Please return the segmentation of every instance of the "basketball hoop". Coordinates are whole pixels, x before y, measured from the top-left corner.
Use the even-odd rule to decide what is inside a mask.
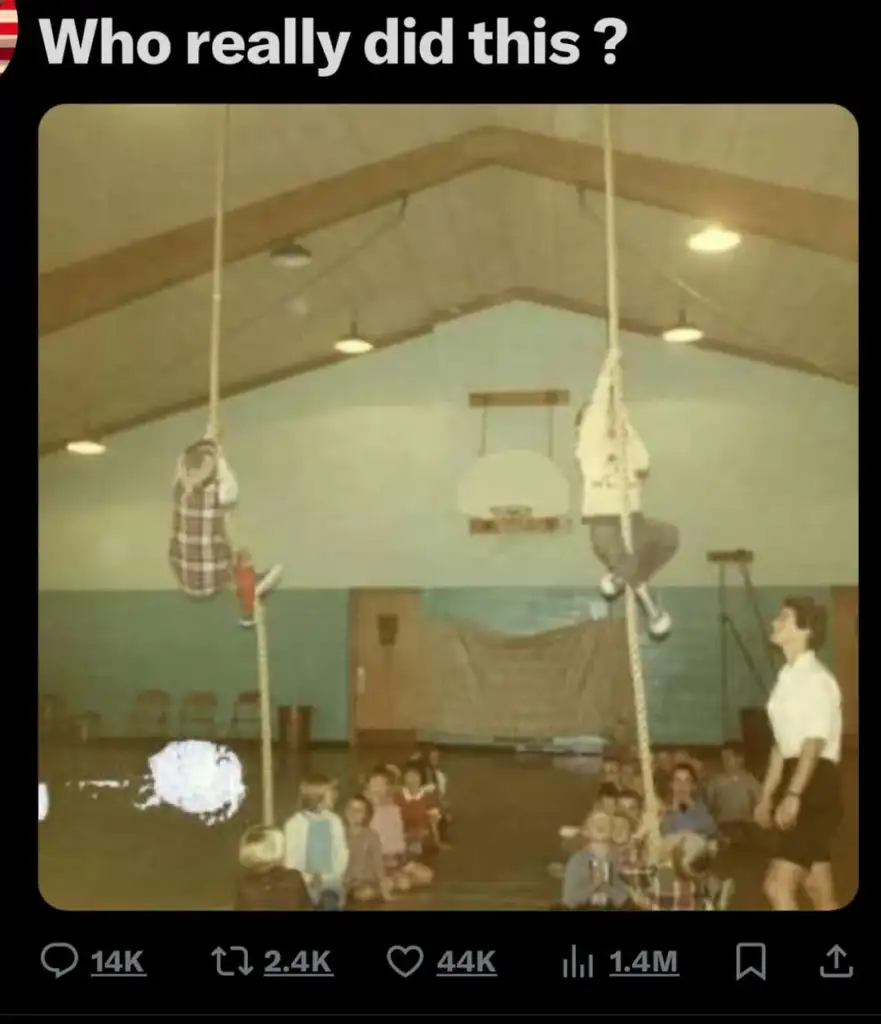
[[[491,506],[490,511],[495,522],[499,533],[511,533],[522,532],[522,525],[531,519],[533,511],[532,507],[527,505],[505,505],[501,506]]]

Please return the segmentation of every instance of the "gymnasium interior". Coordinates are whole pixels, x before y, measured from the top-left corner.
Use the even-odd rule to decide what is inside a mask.
[[[39,890],[61,910],[218,910],[230,906],[239,838],[245,827],[294,813],[300,781],[316,772],[338,781],[343,802],[374,764],[403,764],[420,743],[436,745],[448,778],[453,830],[430,887],[389,903],[388,910],[543,910],[556,904],[560,827],[582,822],[599,788],[604,745],[625,735],[644,750],[685,751],[712,769],[724,743],[741,742],[748,768],[761,778],[770,743],[764,708],[781,661],[769,643],[769,623],[786,595],[809,595],[828,610],[829,634],[820,655],[839,681],[843,706],[845,815],[835,841],[833,865],[842,903],[857,892],[858,531],[857,123],[845,108],[820,105],[620,105],[605,122],[600,105],[64,105],[46,114],[39,135]],[[607,602],[582,512],[575,429],[613,336],[620,345],[624,401],[652,459],[644,508],[679,529],[679,550],[652,583],[673,624],[662,643],[639,628],[635,668],[623,602]],[[196,601],[180,591],[167,559],[176,463],[212,424],[239,483],[233,533],[261,569],[283,565],[282,581],[260,604],[257,629],[241,626],[234,592]],[[185,739],[222,744],[243,765],[245,796],[235,812],[220,819],[144,797],[154,754]],[[722,853],[736,889],[732,910],[762,909],[765,855]]]

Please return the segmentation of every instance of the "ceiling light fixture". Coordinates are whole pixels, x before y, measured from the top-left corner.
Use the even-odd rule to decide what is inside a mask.
[[[340,339],[334,344],[334,348],[339,352],[348,355],[357,355],[364,354],[372,350],[374,347],[372,343],[361,337],[356,323],[353,322],[347,335]]]
[[[293,240],[289,240],[272,251],[271,259],[274,264],[285,269],[299,269],[309,265],[312,261],[312,255],[308,249]]]
[[[86,455],[90,456],[103,454],[107,450],[106,445],[93,439],[82,438],[82,439],[70,441],[66,446],[66,450],[70,453],[80,455]]]
[[[733,250],[741,243],[741,235],[719,225],[711,225],[691,235],[687,242],[689,248],[695,252],[709,254],[723,253]]]
[[[669,343],[674,344],[690,344],[701,340],[704,336],[704,331],[688,321],[684,311],[682,311],[676,324],[662,332],[662,338]]]

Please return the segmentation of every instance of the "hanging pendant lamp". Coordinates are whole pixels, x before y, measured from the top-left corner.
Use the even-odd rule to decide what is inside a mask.
[[[701,340],[704,336],[704,331],[688,320],[684,308],[680,313],[677,323],[663,331],[662,338],[670,344],[690,344]]]
[[[374,347],[372,343],[361,336],[357,323],[353,321],[347,334],[334,343],[334,347],[338,352],[348,355],[357,355],[364,354],[374,349]]]

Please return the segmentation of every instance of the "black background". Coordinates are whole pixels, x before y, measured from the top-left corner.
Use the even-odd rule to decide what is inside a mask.
[[[873,970],[872,873],[863,871],[861,896],[853,906],[832,915],[771,913],[597,915],[516,913],[349,913],[337,915],[129,914],[63,914],[44,905],[36,889],[32,781],[36,773],[35,730],[26,727],[31,765],[24,787],[15,783],[15,761],[6,771],[8,817],[2,842],[4,950],[0,955],[3,1012],[169,1012],[317,1013],[349,1010],[370,1013],[598,1013],[641,1009],[662,1013],[850,1012],[870,1009],[869,974]],[[547,31],[570,30],[581,34],[581,59],[575,66],[478,66],[471,59],[466,34],[475,22],[492,21],[503,12],[475,7],[457,21],[457,62],[450,66],[371,66],[360,56],[360,41],[392,16],[416,15],[419,30],[435,28],[441,16],[389,6],[370,13],[353,4],[351,14],[257,2],[230,9],[184,2],[175,5],[20,1],[20,39],[12,64],[0,80],[0,183],[5,204],[0,229],[0,325],[9,384],[27,405],[38,400],[30,339],[37,339],[37,143],[39,118],[52,106],[67,102],[497,102],[832,102],[849,107],[866,131],[861,105],[866,30],[847,14],[774,5],[633,6],[572,6],[572,14],[536,7],[510,19],[511,28],[530,30],[533,16],[547,17]],[[187,30],[281,31],[283,17],[317,17],[317,29],[354,32],[338,74],[320,79],[313,67],[186,66],[181,59]],[[112,15],[115,29],[164,31],[173,41],[173,59],[161,66],[48,65],[35,19]],[[682,978],[562,980],[561,968],[573,942],[602,965],[612,951],[677,950]],[[261,979],[262,951],[274,948],[291,955],[301,949],[331,949],[334,980]],[[27,594],[36,542],[34,509],[18,484],[6,502],[18,524],[6,571]],[[446,950],[462,951],[495,950],[496,979],[434,979],[434,965]],[[96,950],[141,950],[147,980],[89,979],[89,955]],[[734,982],[736,943],[767,942],[769,979]],[[47,942],[70,942],[81,950],[78,971],[56,980],[39,966],[40,951]],[[258,969],[248,977],[218,978],[211,953],[216,946],[247,946]],[[389,945],[422,945],[426,963],[416,975],[404,980],[391,973],[384,956]],[[603,63],[603,39],[592,31],[597,19],[618,16],[629,22],[614,65]],[[7,692],[8,714],[27,724],[35,720],[36,689],[17,684]],[[823,980],[818,973],[828,949],[837,943],[847,951],[853,980]],[[36,417],[10,401],[3,403],[5,430],[21,438],[31,425],[36,452]],[[31,456],[24,444],[6,456],[15,480],[33,479],[33,461],[16,477],[11,463]],[[867,687],[861,695],[863,723],[870,718],[875,693]],[[18,604],[26,610],[17,633],[29,634],[31,604]],[[22,634],[22,650],[36,650]]]

